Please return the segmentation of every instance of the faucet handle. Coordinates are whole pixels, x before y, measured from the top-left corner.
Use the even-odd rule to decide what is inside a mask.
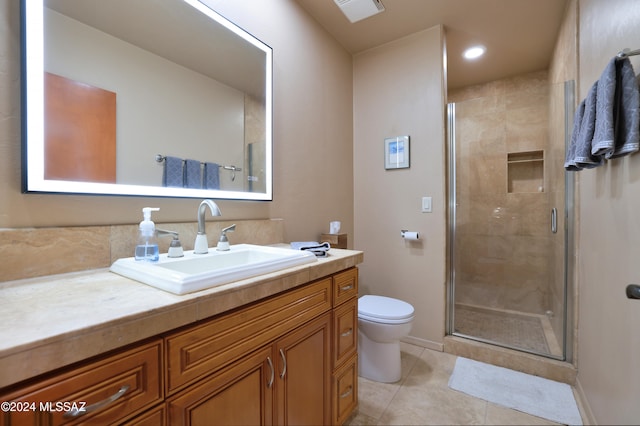
[[[226,232],[231,232],[235,231],[236,224],[234,224],[230,226],[223,229],[222,229],[221,233],[216,249],[219,251],[226,251],[230,250],[230,246],[226,235]]]
[[[157,234],[160,236],[164,236],[169,235],[174,236],[172,240],[169,247],[167,256],[171,258],[183,257],[184,253],[183,248],[179,239],[179,234],[178,232],[160,229],[157,229]]]
[[[235,231],[236,225],[237,224],[234,224],[230,226],[223,229],[222,228],[221,235],[225,235],[227,231],[228,232],[232,232]]]

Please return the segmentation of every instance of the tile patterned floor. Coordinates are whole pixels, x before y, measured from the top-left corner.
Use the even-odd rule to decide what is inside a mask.
[[[539,316],[502,312],[495,310],[463,305],[456,305],[455,316],[455,331],[462,334],[501,343],[514,347],[537,352],[543,354],[550,354],[549,348],[541,320]]]
[[[456,356],[408,344],[402,343],[402,378],[399,382],[391,384],[378,383],[359,377],[359,408],[357,414],[351,418],[347,424],[352,425],[528,425],[556,425],[553,422],[499,406],[448,388],[448,381],[455,365]]]

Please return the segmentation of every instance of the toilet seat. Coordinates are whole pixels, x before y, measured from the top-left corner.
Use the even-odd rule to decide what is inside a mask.
[[[413,320],[414,309],[412,305],[403,301],[396,299],[382,296],[370,295],[366,295],[358,298],[358,318],[369,321],[385,324],[400,324],[409,322]]]

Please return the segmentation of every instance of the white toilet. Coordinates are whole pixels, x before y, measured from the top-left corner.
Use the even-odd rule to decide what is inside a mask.
[[[411,330],[414,312],[413,305],[400,300],[382,296],[366,295],[358,298],[358,368],[360,376],[374,381],[388,383],[397,382],[401,377],[400,338],[407,336]]]

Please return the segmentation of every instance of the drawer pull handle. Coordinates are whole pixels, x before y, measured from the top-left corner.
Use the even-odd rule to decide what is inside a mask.
[[[279,350],[279,351],[281,358],[283,362],[283,369],[281,373],[280,374],[280,378],[283,379],[286,373],[287,369],[287,364],[285,355],[282,349]]]
[[[341,287],[341,290],[344,291],[348,291],[353,289],[354,287],[354,285],[352,284],[351,284]]]
[[[341,394],[340,393],[340,398],[345,398],[351,395],[352,391],[353,391],[353,387],[351,386],[349,386],[345,392]]]
[[[346,337],[352,334],[353,332],[353,328],[349,328],[348,330],[342,333],[341,332],[341,337]]]
[[[116,393],[109,397],[103,400],[91,405],[84,407],[80,409],[75,408],[68,411],[62,416],[65,418],[76,418],[98,410],[114,402],[120,398],[129,390],[130,386],[128,385],[123,385]]]
[[[267,388],[271,388],[272,384],[273,386],[275,372],[273,364],[270,358],[271,357],[267,357],[267,361],[271,371],[270,378],[267,384]]]

